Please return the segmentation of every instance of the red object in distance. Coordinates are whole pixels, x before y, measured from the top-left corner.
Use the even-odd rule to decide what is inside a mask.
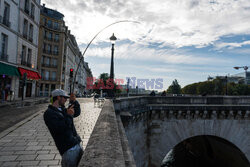
[[[26,74],[27,72],[27,79],[30,79],[37,80],[41,79],[41,76],[36,72],[22,68],[18,67],[18,69],[21,75],[22,78],[25,72]]]

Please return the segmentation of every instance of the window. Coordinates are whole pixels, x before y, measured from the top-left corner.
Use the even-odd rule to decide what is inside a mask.
[[[54,33],[50,32],[48,34],[48,40],[52,40],[53,34]]]
[[[43,43],[43,51],[46,52],[46,48],[47,44],[45,43]]]
[[[49,80],[49,71],[45,71],[45,80]]]
[[[59,40],[59,34],[55,34],[55,41],[58,42]]]
[[[1,38],[1,55],[0,56],[1,60],[3,60],[7,61],[8,60],[7,51],[8,37],[8,36],[2,33]]]
[[[31,63],[32,51],[31,49],[28,49],[27,62],[27,66],[30,67],[31,67]]]
[[[24,10],[28,15],[29,13],[29,0],[25,0]]]
[[[49,96],[49,84],[45,84],[45,87],[44,96]]]
[[[45,18],[43,18],[43,21],[44,25],[47,25],[47,19]]]
[[[26,38],[27,38],[28,30],[28,22],[25,18],[24,20],[23,31],[23,37]]]
[[[54,29],[58,30],[59,28],[59,24],[56,22],[54,22]]]
[[[55,81],[56,79],[56,72],[54,70],[52,73],[52,80]]]
[[[50,20],[48,20],[48,27],[51,28],[52,28],[52,21]]]
[[[52,48],[50,44],[48,44],[48,53],[51,53],[51,48]]]
[[[45,70],[42,69],[41,72],[41,76],[44,81],[45,75]]]
[[[51,93],[54,89],[55,90],[56,85],[55,84],[51,84]]]
[[[33,3],[31,3],[31,18],[34,19],[35,7]]]
[[[52,59],[52,65],[53,67],[57,67],[57,59]]]
[[[3,21],[3,24],[9,27],[10,27],[9,16],[10,18],[10,8],[9,4],[5,2],[4,5]]]
[[[47,32],[48,31],[44,30],[44,37],[46,40],[47,36]]]
[[[48,66],[50,65],[50,59],[51,58],[47,57],[45,59],[45,65]]]
[[[41,63],[44,64],[45,60],[45,56],[42,56],[41,59]]]
[[[29,31],[29,41],[32,42],[33,42],[33,26],[34,25],[30,24]]]
[[[58,46],[56,44],[54,47],[54,54],[57,55],[58,55]]]
[[[26,65],[26,46],[23,45],[22,48],[21,59],[21,63],[22,65]]]

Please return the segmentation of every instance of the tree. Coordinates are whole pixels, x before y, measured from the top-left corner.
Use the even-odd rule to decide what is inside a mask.
[[[183,88],[182,89],[182,93],[185,94],[197,94],[197,91],[198,83],[192,83],[194,84],[187,85]]]
[[[168,86],[167,93],[176,94],[180,94],[181,92],[181,87],[176,79],[175,79],[169,87]]]
[[[197,94],[204,95],[209,94],[213,94],[214,92],[214,86],[213,82],[209,81],[204,81],[206,82],[202,82],[198,83],[197,90]]]
[[[109,74],[107,73],[101,73],[100,75],[94,84],[95,86],[94,92],[98,93],[99,95],[100,93],[101,88],[103,91],[103,93],[108,93],[110,89],[110,88],[114,90],[116,94],[117,93],[121,93],[121,91],[122,90],[118,89],[118,85],[115,82],[113,86],[110,85],[112,85]]]

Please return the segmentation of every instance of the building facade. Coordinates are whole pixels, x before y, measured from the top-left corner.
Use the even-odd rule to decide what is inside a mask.
[[[38,69],[41,74],[42,78],[39,83],[39,89],[37,89],[37,94],[40,96],[49,96],[54,89],[64,89],[64,83],[63,68],[64,56],[65,30],[64,15],[57,11],[47,8],[46,8],[44,4],[41,8],[40,22],[39,37],[38,61]]]
[[[40,15],[40,0],[7,0],[3,1],[0,1],[0,38],[1,42],[0,53],[0,80],[1,86],[0,86],[2,97],[5,90],[5,95],[9,95],[2,99],[12,100],[29,97],[35,96],[35,90],[36,82],[40,77],[36,69],[37,56],[38,32],[38,27]],[[27,80],[26,84],[23,84],[23,75],[26,75]]]
[[[20,0],[19,5],[19,23],[18,30],[19,34],[17,44],[18,42],[17,49],[17,63],[19,67],[18,68],[22,79],[25,72],[27,75],[27,79],[26,86],[23,86],[23,84],[22,80],[18,80],[16,85],[18,85],[19,86],[15,88],[18,89],[18,98],[25,97],[34,97],[36,92],[37,80],[41,78],[40,77],[37,73],[37,65],[38,43],[38,33],[39,29],[40,11],[40,0]]]

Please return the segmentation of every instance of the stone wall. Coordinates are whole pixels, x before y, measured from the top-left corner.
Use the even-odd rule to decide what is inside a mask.
[[[161,163],[166,154],[175,146],[182,141],[188,138],[201,135],[210,135],[222,138],[232,143],[240,149],[250,161],[250,111],[250,104],[249,97],[214,97],[186,97],[141,97],[141,100],[137,98],[121,99],[117,99],[115,102],[116,111],[123,115],[123,121],[127,137],[135,159],[137,167],[150,166],[160,166]],[[146,105],[147,110],[143,109],[139,113],[140,107],[145,108]],[[129,114],[122,114],[128,112],[132,115],[129,118]]]
[[[128,142],[123,129],[121,129],[122,123],[118,121],[120,121],[119,117],[116,116],[113,104],[111,100],[106,100],[100,114],[93,131],[91,135],[87,145],[83,156],[80,162],[79,166],[88,167],[109,167],[113,166],[122,167],[135,167],[133,157],[129,147],[128,146]]]

